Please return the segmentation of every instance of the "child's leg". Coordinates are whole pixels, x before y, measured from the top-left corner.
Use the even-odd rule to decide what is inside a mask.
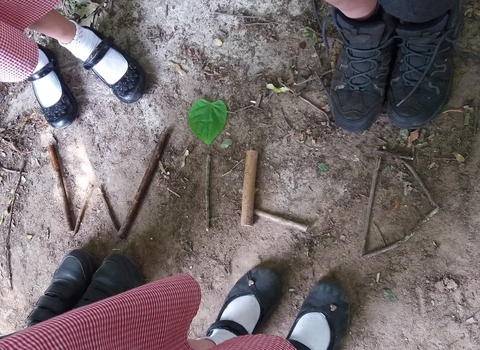
[[[338,9],[347,17],[352,19],[356,19],[360,20],[368,18],[375,11],[377,4],[377,0],[325,0],[330,4]]]
[[[75,25],[62,15],[55,10],[52,10],[36,22],[32,24],[29,28],[53,38],[63,43],[68,43],[72,41],[76,33],[76,29]]]

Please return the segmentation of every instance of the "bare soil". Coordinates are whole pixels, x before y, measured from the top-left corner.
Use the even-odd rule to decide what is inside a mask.
[[[282,272],[285,297],[263,332],[285,337],[304,298],[315,283],[325,276],[333,276],[345,286],[352,304],[351,327],[342,349],[480,349],[480,338],[479,203],[480,140],[473,127],[475,118],[479,118],[478,100],[480,81],[477,1],[465,1],[467,13],[457,56],[454,89],[446,110],[421,131],[411,146],[384,114],[365,134],[349,134],[338,128],[330,117],[328,100],[313,72],[325,73],[331,69],[340,42],[332,25],[326,31],[333,50],[328,54],[321,40],[314,47],[311,37],[301,36],[306,26],[318,31],[309,1],[291,0],[126,1],[116,0],[108,6],[95,25],[140,62],[148,74],[148,92],[137,104],[122,105],[96,77],[82,69],[80,63],[54,42],[35,35],[36,40],[48,44],[58,55],[61,71],[80,104],[80,118],[66,130],[52,130],[43,119],[29,83],[0,84],[0,163],[4,168],[19,169],[24,158],[27,166],[16,195],[11,226],[9,214],[0,227],[0,334],[23,329],[29,312],[48,284],[55,269],[68,249],[84,247],[100,261],[113,250],[125,253],[137,262],[147,282],[178,273],[189,273],[201,284],[203,299],[189,336],[201,337],[216,315],[221,301],[238,278],[258,263],[269,263]],[[441,210],[406,243],[392,251],[370,259],[362,258],[363,228],[377,150],[382,148],[415,156],[413,163]],[[405,236],[432,208],[420,186],[400,162],[384,156],[380,170],[367,249],[383,246],[380,230],[387,244]],[[53,137],[57,140],[73,214],[81,208],[89,183],[103,185],[119,220],[124,218],[145,170],[158,135],[169,125],[175,128],[162,160],[166,173],[158,170],[128,239],[119,240],[98,192],[94,192],[77,236],[66,230],[61,200],[46,147]],[[243,159],[246,149],[259,150],[256,207],[312,225],[306,234],[259,219],[252,228],[240,227],[243,164],[228,172]],[[186,112],[197,98],[224,99],[230,110],[226,128],[208,150],[188,129]],[[211,195],[213,228],[206,232],[204,217],[204,170],[206,154],[212,155]],[[20,175],[0,170],[0,209],[3,214]],[[10,226],[13,288],[9,288],[5,245]],[[267,83],[290,86],[296,93],[274,94],[265,88]],[[466,126],[463,105],[475,107]],[[262,96],[261,107],[239,110]],[[182,77],[168,62],[178,63],[187,74]],[[234,142],[225,150],[219,144],[228,137]],[[465,162],[457,162],[452,151],[464,156]],[[185,167],[181,167],[183,153],[189,149]],[[386,289],[396,297],[395,302],[386,298]],[[319,162],[328,166],[328,171],[319,171]],[[215,46],[214,39],[221,39],[223,46]],[[323,18],[329,8],[322,3]],[[214,14],[218,11],[238,16]],[[307,84],[294,84],[313,78]],[[242,15],[258,16],[247,20]]]

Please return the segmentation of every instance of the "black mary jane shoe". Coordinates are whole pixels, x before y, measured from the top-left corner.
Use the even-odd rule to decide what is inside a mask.
[[[122,55],[128,63],[128,67],[126,72],[120,80],[114,84],[108,84],[100,74],[93,69],[93,72],[108,86],[109,86],[116,97],[123,102],[128,103],[132,103],[138,101],[144,94],[146,86],[146,77],[143,68],[133,59],[113,44],[113,38],[103,38],[102,34],[92,28],[84,27],[84,28],[93,32],[102,40],[90,55],[83,63],[83,67],[88,70],[92,70],[92,68],[102,60],[110,48],[114,49]]]
[[[251,270],[239,279],[227,296],[215,322],[211,325],[207,331],[207,337],[210,336],[215,329],[223,329],[229,331],[237,336],[248,335],[248,331],[240,324],[231,320],[220,320],[221,316],[228,305],[235,299],[242,296],[253,295],[257,300],[261,308],[260,316],[253,331],[254,334],[258,329],[269,317],[280,300],[282,291],[282,286],[280,278],[277,273],[270,269],[262,267],[258,267]]]
[[[47,122],[55,129],[63,129],[70,125],[76,118],[78,114],[78,110],[76,101],[70,90],[59,74],[58,69],[58,63],[54,53],[48,49],[39,45],[39,49],[43,51],[49,60],[49,63],[39,71],[29,77],[28,81],[32,82],[33,89],[38,102],[39,103],[43,114]],[[62,94],[60,100],[52,106],[48,107],[44,107],[38,97],[35,85],[33,82],[44,77],[53,71],[56,74],[62,89]]]
[[[50,284],[44,293],[36,303],[34,308],[27,318],[27,323],[29,327],[64,313],[72,309],[78,302],[87,289],[91,281],[97,266],[93,257],[88,253],[82,250],[71,250],[63,259],[60,265],[56,270]]]
[[[298,340],[289,339],[292,333],[301,317],[309,313],[322,313],[326,318],[329,324],[331,337],[328,350],[336,350],[346,333],[349,322],[350,310],[348,299],[344,291],[341,286],[334,282],[325,280],[318,283],[312,289],[309,294],[305,299],[301,307],[293,325],[286,339],[298,350],[311,350]]]

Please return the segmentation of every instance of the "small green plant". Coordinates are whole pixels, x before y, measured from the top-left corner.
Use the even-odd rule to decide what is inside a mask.
[[[211,144],[224,128],[226,123],[227,115],[227,108],[225,104],[222,100],[218,100],[212,103],[203,99],[199,99],[193,104],[188,113],[188,125],[194,134],[209,147]]]
[[[318,37],[316,33],[312,28],[308,27],[304,27],[303,29],[302,27],[302,36],[305,37],[310,37],[312,41],[312,44],[315,45],[319,42]]]

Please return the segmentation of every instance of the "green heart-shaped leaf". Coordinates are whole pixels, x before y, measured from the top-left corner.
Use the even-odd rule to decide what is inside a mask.
[[[224,102],[220,100],[218,100],[212,103],[203,99],[199,99],[193,104],[188,113],[188,125],[194,134],[209,147],[213,141],[221,132],[225,126],[227,117],[227,108]]]

